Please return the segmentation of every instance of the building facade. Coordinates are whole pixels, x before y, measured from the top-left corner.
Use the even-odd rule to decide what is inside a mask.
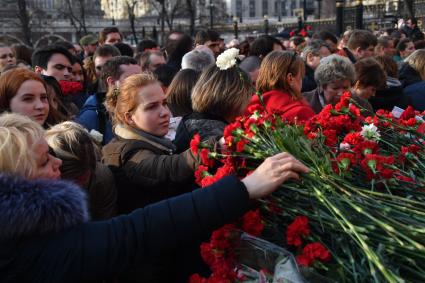
[[[228,14],[240,18],[238,19],[255,20],[261,19],[265,16],[272,18],[295,17],[305,14],[305,16],[313,16],[315,9],[315,0],[225,0],[228,8]]]
[[[108,19],[113,19],[117,20],[128,19],[128,10],[127,5],[133,3],[133,0],[101,0],[100,5],[101,10],[104,12],[104,17]],[[134,13],[136,17],[141,17],[145,16],[149,13],[156,12],[150,4],[148,0],[140,0],[135,3]]]

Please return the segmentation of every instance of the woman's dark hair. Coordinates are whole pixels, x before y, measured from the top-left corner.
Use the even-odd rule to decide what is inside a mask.
[[[133,57],[134,53],[134,52],[130,45],[127,44],[122,42],[120,42],[113,45],[120,51],[121,55],[126,56]]]
[[[83,87],[83,92],[86,93],[89,87],[89,80],[86,71],[84,67],[84,64],[82,60],[76,56],[74,56],[74,64],[78,63],[81,67],[84,80]]]
[[[47,92],[50,106],[49,114],[47,118],[46,123],[50,125],[54,125],[59,123],[63,121],[69,120],[70,115],[66,108],[64,101],[64,96],[62,92],[61,88],[58,82],[55,78],[51,76],[41,75],[41,76],[45,83],[47,88]],[[57,109],[51,106],[55,103],[57,103]]]
[[[173,116],[183,116],[189,114],[193,112],[192,108],[191,97],[192,90],[199,78],[200,74],[194,70],[190,69],[183,69],[178,72],[172,81],[167,91],[167,100],[168,104]]]
[[[356,73],[356,82],[363,87],[367,87],[371,86],[375,87],[379,89],[380,88],[385,87],[386,83],[386,74],[383,67],[377,60],[372,57],[368,57],[357,61],[354,65]]]
[[[171,83],[174,77],[178,71],[174,68],[167,64],[166,64],[159,66],[154,72],[154,74],[159,82],[161,83],[163,87],[168,87]]]
[[[171,62],[175,63],[180,66],[181,66],[181,62],[184,55],[193,49],[193,40],[189,35],[185,34],[179,39],[179,40],[176,44],[175,49],[169,54],[168,55],[168,61],[166,62]]]
[[[280,41],[274,37],[267,35],[263,35],[258,38],[251,44],[250,49],[249,55],[252,56],[257,56],[263,58],[268,54],[273,51],[274,44],[279,45],[283,48],[283,47]]]
[[[379,56],[375,56],[375,58],[378,62],[383,68],[387,75],[388,76],[394,78],[398,78],[398,67],[396,62],[390,56],[386,55],[377,55]]]
[[[14,44],[11,48],[17,60],[22,60],[26,62],[26,64],[30,65],[31,67],[32,63],[31,58],[33,51],[34,50],[30,48],[25,45],[18,44]]]

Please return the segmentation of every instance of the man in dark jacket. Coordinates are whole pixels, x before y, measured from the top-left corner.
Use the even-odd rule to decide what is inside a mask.
[[[301,54],[301,56],[305,63],[305,75],[302,82],[302,92],[306,92],[311,91],[317,88],[317,85],[314,78],[314,73],[315,69],[319,66],[321,58],[327,57],[332,54],[329,47],[324,41],[320,40],[316,40],[312,42],[306,47],[305,47]]]
[[[109,115],[105,107],[106,92],[99,92],[88,98],[86,102],[80,111],[76,121],[82,125],[90,131],[95,130],[99,132],[103,135],[102,145],[106,144],[113,138],[112,127]],[[101,77],[107,86],[108,90],[117,89],[123,80],[133,74],[141,73],[141,69],[136,60],[133,58],[126,56],[117,56],[110,59],[103,65]]]
[[[402,27],[403,33],[404,31],[409,38],[415,37],[415,34],[419,34],[422,33],[418,26],[417,25],[417,19],[413,18],[409,18],[406,22],[404,26]]]
[[[199,244],[213,230],[242,216],[249,208],[249,198],[256,199],[268,195],[284,182],[291,178],[298,178],[298,173],[307,173],[308,169],[286,152],[269,158],[250,175],[240,181],[234,176],[226,177],[209,187],[136,210],[130,214],[99,222],[89,222],[84,193],[72,183],[61,181],[28,181],[0,174],[0,263],[0,281],[4,283],[15,282],[90,282],[110,279],[117,275],[125,273],[128,266],[175,252],[188,245]]]

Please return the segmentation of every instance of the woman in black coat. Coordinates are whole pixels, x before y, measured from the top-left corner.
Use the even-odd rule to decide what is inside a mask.
[[[105,221],[89,222],[85,193],[79,187],[65,181],[56,180],[38,179],[51,166],[48,151],[42,147],[43,143],[42,137],[33,142],[15,127],[0,127],[0,173],[0,282],[90,282],[110,279],[115,276],[125,274],[128,267],[168,255],[195,243],[199,244],[213,230],[240,217],[249,207],[249,199],[256,199],[268,195],[284,182],[292,178],[298,179],[298,173],[307,173],[308,169],[287,153],[282,153],[267,159],[250,175],[241,180],[234,176],[229,176],[206,188],[198,190],[136,210],[128,215],[124,215]],[[25,172],[31,172],[25,179]]]

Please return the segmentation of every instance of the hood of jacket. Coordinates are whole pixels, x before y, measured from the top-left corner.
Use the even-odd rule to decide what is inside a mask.
[[[412,84],[422,81],[422,80],[418,72],[412,68],[409,64],[405,63],[401,66],[399,73],[399,79],[402,84],[404,88]]]
[[[387,77],[386,83],[387,87],[388,88],[397,87],[401,87],[402,85],[399,79],[391,77]]]
[[[2,174],[0,174],[0,240],[7,240],[25,237],[41,235],[66,229],[88,221],[89,217],[87,206],[85,193],[76,185],[70,182],[65,181],[47,180],[33,180],[29,181],[19,177]]]

